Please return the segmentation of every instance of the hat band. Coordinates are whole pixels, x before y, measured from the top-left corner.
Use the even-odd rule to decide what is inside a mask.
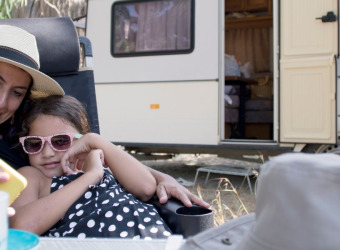
[[[25,65],[31,68],[33,68],[37,70],[39,70],[39,66],[38,65],[32,58],[21,52],[8,47],[0,46],[0,57],[6,58],[7,59],[12,60]]]

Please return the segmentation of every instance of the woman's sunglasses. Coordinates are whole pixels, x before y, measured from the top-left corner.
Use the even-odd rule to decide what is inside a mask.
[[[19,139],[25,152],[28,154],[36,154],[40,152],[43,148],[46,141],[47,141],[53,150],[58,151],[65,151],[69,148],[70,148],[72,144],[73,138],[79,138],[83,135],[79,134],[71,133],[60,133],[62,134],[57,134],[45,137],[37,136],[30,136],[20,137]]]

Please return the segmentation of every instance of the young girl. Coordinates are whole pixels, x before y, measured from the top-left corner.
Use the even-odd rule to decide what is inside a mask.
[[[65,236],[82,238],[89,237],[111,237],[162,238],[170,235],[170,230],[159,215],[153,205],[142,202],[148,200],[156,192],[156,181],[148,170],[132,164],[123,164],[129,162],[122,150],[100,136],[89,132],[89,126],[85,110],[79,101],[69,96],[52,96],[35,101],[23,122],[23,135],[28,135],[20,138],[23,149],[29,156],[31,167],[23,167],[18,170],[28,179],[28,186],[12,205],[16,211],[16,215],[10,218],[10,227],[29,231],[45,236],[61,237]],[[77,139],[86,140],[95,148],[79,158],[82,164],[81,171],[73,167],[64,170],[60,163],[65,152]],[[103,165],[107,165],[110,169],[105,169]]]

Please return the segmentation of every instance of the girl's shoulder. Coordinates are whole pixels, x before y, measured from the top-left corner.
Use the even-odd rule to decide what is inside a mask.
[[[25,166],[27,167],[22,167],[18,169],[19,174],[20,173],[28,179],[31,180],[36,180],[47,179],[47,177],[43,175],[43,174],[40,170],[35,168],[31,166]]]

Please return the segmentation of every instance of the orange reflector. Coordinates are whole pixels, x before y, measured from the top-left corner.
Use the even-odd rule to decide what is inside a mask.
[[[159,109],[159,104],[150,104],[150,109]]]

